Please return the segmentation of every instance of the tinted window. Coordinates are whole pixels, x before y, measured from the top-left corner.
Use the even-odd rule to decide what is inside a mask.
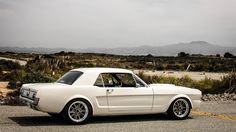
[[[68,72],[61,77],[61,78],[56,81],[58,83],[62,83],[72,85],[73,84],[75,80],[77,80],[83,73],[79,71],[70,71]]]

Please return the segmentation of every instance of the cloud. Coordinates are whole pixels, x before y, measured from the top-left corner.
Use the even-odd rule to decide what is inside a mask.
[[[35,47],[67,47],[67,46],[79,48],[98,47],[122,47],[127,46],[154,45],[162,45],[197,40],[203,40],[222,45],[233,45],[236,40],[235,36],[236,32],[236,8],[233,7],[236,5],[236,0],[229,0],[225,1],[219,0],[177,0],[173,1],[167,0],[39,0],[0,0],[0,44],[5,45]]]

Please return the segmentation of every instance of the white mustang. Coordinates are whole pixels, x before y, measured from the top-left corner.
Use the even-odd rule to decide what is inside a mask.
[[[154,84],[148,85],[131,71],[123,69],[111,68],[80,68],[78,69],[74,69],[68,72],[55,82],[51,83],[24,84],[21,89],[20,94],[20,98],[23,100],[33,109],[46,112],[53,116],[59,114],[72,123],[79,124],[85,123],[91,116],[116,115],[141,114],[161,113],[166,112],[174,119],[186,119],[190,113],[191,109],[195,109],[199,107],[201,102],[201,91],[194,89],[167,84]]]

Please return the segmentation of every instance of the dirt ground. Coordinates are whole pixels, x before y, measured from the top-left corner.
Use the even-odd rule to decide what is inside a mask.
[[[143,74],[151,75],[155,75],[167,77],[170,76],[180,78],[186,76],[188,76],[194,80],[201,80],[207,78],[209,78],[217,80],[221,79],[222,77],[228,74],[229,73],[221,73],[205,72],[193,72],[177,71],[159,71],[143,70],[134,70],[135,73],[140,73],[138,72],[142,71],[145,73]]]
[[[12,91],[14,90],[8,89],[7,88],[8,82],[0,82],[0,95],[4,96],[5,97],[8,92]]]
[[[27,61],[14,59],[10,58],[2,57],[0,57],[0,60],[9,60],[14,62],[18,62],[19,64],[23,66],[27,64]]]

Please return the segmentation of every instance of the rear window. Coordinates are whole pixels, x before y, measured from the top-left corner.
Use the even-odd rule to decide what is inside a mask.
[[[57,83],[61,83],[71,85],[83,74],[83,72],[77,71],[69,71],[56,81]]]

